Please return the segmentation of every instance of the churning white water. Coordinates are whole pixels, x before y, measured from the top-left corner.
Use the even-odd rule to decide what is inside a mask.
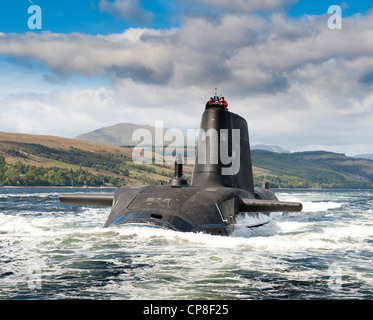
[[[57,199],[58,193],[83,190],[48,188],[0,188],[0,299],[64,299],[68,298],[117,299],[315,299],[346,298],[373,299],[373,206],[373,190],[343,190],[279,190],[275,191],[281,201],[302,201],[304,209],[302,213],[285,213],[275,216],[268,224],[252,229],[249,238],[213,236],[204,234],[183,233],[146,226],[130,225],[121,225],[109,228],[102,228],[111,209],[61,204]],[[105,189],[84,189],[83,192],[113,192]]]

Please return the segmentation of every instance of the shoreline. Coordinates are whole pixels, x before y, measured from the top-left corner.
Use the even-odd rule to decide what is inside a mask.
[[[2,188],[15,188],[13,189],[20,188],[62,188],[67,189],[65,188],[78,189],[88,189],[92,188],[109,189],[118,188],[116,187],[111,187],[103,186],[105,187],[95,186],[72,186],[74,187],[70,186],[0,186],[0,190]]]
[[[115,186],[58,186],[0,186],[0,190],[3,189],[7,188],[12,189],[36,189],[34,188],[43,189],[49,188],[60,189],[111,189],[115,189],[123,187],[127,187],[127,186],[113,187]],[[373,188],[271,188],[271,190],[275,190],[277,192],[286,191],[286,190],[309,191],[347,191],[345,190],[356,191],[373,190]],[[134,185],[132,185],[128,185],[129,188],[130,187]]]

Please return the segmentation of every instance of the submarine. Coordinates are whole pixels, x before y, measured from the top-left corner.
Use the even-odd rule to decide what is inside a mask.
[[[183,162],[180,154],[175,161],[174,176],[167,185],[125,186],[117,188],[114,194],[59,194],[59,200],[64,203],[79,205],[87,205],[112,207],[104,226],[104,228],[129,224],[139,224],[185,232],[204,233],[213,235],[249,237],[249,231],[268,223],[276,212],[302,212],[302,204],[298,202],[290,202],[280,201],[270,188],[268,183],[263,183],[262,187],[254,187],[248,127],[246,120],[239,115],[228,110],[226,105],[217,104],[212,101],[208,102],[202,115],[195,156],[195,162],[190,185],[183,177]]]

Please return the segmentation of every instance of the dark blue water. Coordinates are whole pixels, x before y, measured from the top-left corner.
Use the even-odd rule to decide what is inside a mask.
[[[114,189],[28,188],[0,188],[0,299],[184,299],[373,299],[373,191],[352,191],[280,190],[276,192],[280,200],[301,201],[304,206],[303,213],[279,214],[268,224],[260,228],[249,238],[231,238],[198,234],[181,233],[149,227],[121,226],[106,229],[102,228],[111,209],[68,205],[60,203],[57,199],[58,194],[64,192],[110,192]]]

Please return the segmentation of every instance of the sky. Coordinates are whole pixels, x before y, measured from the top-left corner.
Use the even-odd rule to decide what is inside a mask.
[[[59,136],[69,138],[103,127],[125,122],[152,125],[162,120],[164,127],[186,130],[198,128],[205,103],[217,88],[229,103],[229,110],[244,117],[249,125],[251,144],[278,145],[289,151],[324,150],[351,155],[373,153],[372,125],[373,120],[373,11],[369,1],[344,0],[108,0],[15,0],[2,2],[0,9],[0,131]],[[33,4],[41,9],[40,15],[36,17],[36,11],[27,12]],[[328,10],[330,6],[339,6],[341,14]],[[32,28],[37,21],[41,23],[40,29]]]

